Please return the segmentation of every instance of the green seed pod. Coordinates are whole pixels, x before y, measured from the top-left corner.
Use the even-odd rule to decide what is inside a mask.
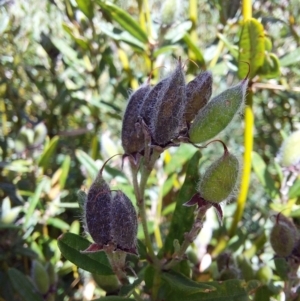
[[[194,119],[199,110],[203,108],[206,105],[210,98],[212,93],[212,76],[210,72],[204,71],[199,74],[195,79],[189,82],[186,86],[186,106],[184,118],[185,118],[186,124],[190,124]]]
[[[280,154],[281,162],[284,167],[288,167],[296,164],[300,162],[300,130],[295,132],[294,132],[285,139],[283,144],[281,148]]]
[[[239,279],[240,277],[240,270],[237,268],[233,266],[231,266],[227,268],[221,271],[223,272],[220,273],[220,278],[218,278],[222,281],[233,279]]]
[[[114,197],[112,202],[111,213],[111,235],[114,243],[116,244],[117,248],[126,252],[132,253],[137,255],[137,217],[136,212],[129,198],[121,191],[117,191],[116,195]]]
[[[202,198],[209,202],[215,203],[219,203],[229,198],[233,193],[237,185],[238,180],[239,176],[239,162],[237,158],[233,155],[226,151],[222,157],[209,166],[200,180],[198,188],[199,193]]]
[[[293,250],[296,241],[295,240],[294,231],[290,229],[290,227],[285,223],[276,222],[276,223],[272,229],[270,235],[270,242],[273,249],[276,254],[280,257],[286,257],[290,255]]]
[[[32,263],[31,273],[31,277],[36,288],[41,294],[46,294],[48,291],[50,287],[50,282],[48,274],[46,270],[42,264],[39,261],[35,260]]]
[[[155,104],[153,117],[151,121],[150,129],[154,140],[156,144],[163,146],[167,144],[173,139],[177,137],[183,122],[183,118],[186,102],[186,91],[185,80],[181,61],[180,59],[174,71],[162,87],[161,92]]]
[[[110,189],[108,185],[104,180],[102,176],[102,172],[100,171],[95,180],[88,191],[87,198],[85,203],[84,218],[87,232],[88,232],[96,243],[101,246],[108,244],[111,240],[111,229],[110,225],[111,219],[111,212],[112,198]]]
[[[143,132],[141,126],[138,122],[138,118],[140,114],[140,110],[143,104],[143,100],[150,90],[151,88],[149,84],[144,84],[130,96],[123,120],[122,129],[121,135],[122,145],[126,154],[134,154],[139,152],[144,149],[144,137]]]
[[[245,95],[247,86],[248,80],[244,80],[238,84],[239,85],[234,86],[223,92],[219,95],[215,97],[205,106],[200,110],[196,116],[194,121],[191,126],[189,130],[189,135],[191,142],[196,143],[202,143],[214,137],[228,126],[231,121],[235,115],[240,109],[244,104]]]

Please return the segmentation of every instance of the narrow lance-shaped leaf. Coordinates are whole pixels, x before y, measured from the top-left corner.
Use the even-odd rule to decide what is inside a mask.
[[[70,261],[79,267],[83,269],[92,273],[103,275],[113,275],[113,273],[107,258],[106,254],[104,252],[100,252],[85,254],[80,253],[89,247],[91,243],[87,240],[80,236],[72,233],[66,233],[59,237],[58,242],[58,246],[63,256]]]
[[[265,56],[265,51],[264,30],[263,26],[260,22],[253,18],[245,20],[242,28],[239,45],[239,54],[238,75],[241,80],[247,76],[249,66],[244,62],[248,62],[250,66],[250,71],[249,78],[251,79],[255,76],[258,69],[260,67],[263,65]]]
[[[109,2],[105,2],[101,0],[96,0],[97,3],[105,13],[106,13],[124,29],[133,36],[144,43],[148,43],[148,39],[147,35],[136,21],[126,12],[119,7]]]

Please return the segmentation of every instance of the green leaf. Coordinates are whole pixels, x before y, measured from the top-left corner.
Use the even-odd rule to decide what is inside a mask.
[[[61,252],[64,257],[79,267],[83,269],[92,273],[103,275],[113,275],[113,272],[111,268],[106,255],[105,252],[99,252],[87,254],[83,254],[80,252],[86,249],[90,246],[91,242],[87,240],[82,237],[72,233],[65,233],[58,238],[58,245]]]
[[[265,190],[271,198],[275,199],[278,195],[278,190],[275,185],[275,183],[270,174],[265,163],[262,158],[258,153],[254,152],[252,152],[252,162],[254,171]]]
[[[292,187],[290,188],[289,193],[289,197],[290,199],[299,197],[300,195],[300,179],[297,179],[294,183]],[[292,213],[294,213],[293,211]]]
[[[287,67],[291,65],[295,65],[296,63],[300,62],[300,47],[298,48],[297,48],[280,59],[280,65],[283,67]]]
[[[76,0],[78,7],[87,17],[87,18],[91,20],[93,18],[94,14],[93,8],[93,4],[91,0]]]
[[[252,284],[249,284],[242,280],[233,279],[233,280],[214,282],[202,283],[193,281],[188,278],[176,273],[167,273],[169,274],[164,273],[162,277],[166,282],[168,287],[165,291],[166,295],[164,300],[169,301],[197,301],[201,300],[214,301],[248,301],[248,295],[249,287],[252,287]]]
[[[62,171],[61,175],[59,179],[59,184],[61,191],[64,188],[66,181],[67,180],[70,168],[71,160],[71,158],[68,154],[64,159],[61,169],[62,169]]]
[[[80,150],[76,150],[75,153],[77,158],[80,162],[86,169],[90,177],[93,179],[95,178],[98,172],[98,169],[94,160],[87,154],[84,151]]]
[[[271,53],[266,53],[263,65],[257,70],[257,74],[264,78],[265,78],[269,79],[278,77],[280,74],[280,65],[279,60],[275,54]]]
[[[25,213],[26,215],[24,226],[25,230],[28,227],[31,221],[31,219],[35,209],[40,201],[41,195],[45,188],[48,183],[49,179],[45,177],[44,177],[38,185],[35,191],[33,196],[29,198],[29,207],[26,211]]]
[[[58,218],[51,217],[47,219],[47,224],[57,228],[61,230],[69,230],[70,227],[69,224],[68,224],[62,220]]]
[[[23,301],[43,301],[43,299],[41,295],[35,291],[35,289],[32,283],[28,280],[26,276],[16,269],[15,268],[11,268],[9,269],[8,270],[8,276],[13,287],[17,293],[21,296]]]
[[[51,162],[50,159],[53,155],[56,149],[59,139],[59,137],[58,136],[54,136],[51,140],[49,144],[44,150],[39,159],[38,164],[40,166],[46,169],[50,162]]]
[[[175,200],[176,206],[173,216],[172,221],[169,232],[166,238],[164,246],[163,251],[167,256],[171,256],[174,252],[174,248],[173,243],[174,239],[178,239],[180,244],[184,239],[184,233],[189,231],[194,221],[194,207],[186,207],[182,205],[187,201],[196,193],[195,184],[199,181],[198,167],[200,156],[200,152],[196,151],[193,156],[188,163],[187,167],[186,176],[185,180]]]
[[[115,21],[124,29],[133,36],[137,39],[144,43],[148,43],[148,38],[146,33],[144,31],[134,19],[126,12],[119,7],[109,2],[105,2],[100,0],[96,0],[96,1],[103,11],[107,14]]]
[[[272,293],[266,285],[263,285],[263,286],[257,289],[255,296],[253,300],[256,301],[267,301],[272,300],[269,298],[273,295]]]
[[[276,268],[276,272],[282,280],[288,280],[289,278],[290,268],[288,263],[287,262],[285,258],[274,258],[275,268]]]
[[[199,49],[199,48],[193,41],[191,37],[187,32],[183,37],[183,40],[188,47],[188,49],[192,51],[194,53],[196,60],[201,66],[205,65],[205,62],[204,57],[202,53]]]
[[[237,46],[232,44],[225,36],[226,35],[224,35],[220,33],[217,34],[217,35],[220,40],[224,43],[233,57],[233,58],[238,59],[238,48]]]
[[[169,296],[171,295],[175,295],[177,294],[182,296],[184,298],[180,300],[187,300],[188,296],[193,295],[199,293],[210,292],[215,290],[215,288],[214,287],[200,282],[196,282],[181,274],[176,272],[169,272],[167,273],[163,273],[162,275],[162,279],[166,281],[170,289]],[[179,300],[179,298],[176,299]]]
[[[245,78],[248,73],[249,67],[245,62],[248,62],[250,65],[250,72],[249,77],[252,78],[256,75],[258,68],[262,66],[264,62],[265,52],[264,30],[263,26],[260,22],[253,18],[245,21],[244,22],[241,33],[239,44],[239,54],[238,71],[238,75],[241,79]]]

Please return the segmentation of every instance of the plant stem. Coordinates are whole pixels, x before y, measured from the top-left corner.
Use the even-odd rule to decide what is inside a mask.
[[[138,182],[138,168],[136,165],[132,164],[131,165],[133,184],[135,194],[140,217],[143,229],[145,240],[146,246],[148,250],[149,254],[148,254],[154,264],[159,266],[160,264],[154,252],[151,241],[148,229],[147,222],[146,209],[144,197],[147,180],[150,174],[151,170],[145,168],[144,167],[141,175],[140,184]]]
[[[198,235],[203,226],[203,220],[205,216],[207,211],[211,206],[212,205],[208,204],[207,205],[200,208],[197,214],[196,218],[192,227],[189,233],[185,233],[185,238],[179,250],[173,254],[173,257],[171,261],[166,264],[163,268],[164,270],[168,270],[175,266],[181,260],[190,244],[191,244]]]

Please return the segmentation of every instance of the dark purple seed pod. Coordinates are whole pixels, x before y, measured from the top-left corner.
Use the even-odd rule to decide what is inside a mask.
[[[186,105],[184,119],[185,117],[186,124],[190,124],[193,120],[197,114],[199,110],[205,106],[208,102],[211,96],[212,92],[212,85],[213,81],[211,72],[205,71],[199,74],[195,79],[189,82],[186,86]]]
[[[182,66],[180,58],[175,69],[171,75],[164,81],[157,100],[155,104],[153,117],[151,120],[151,124],[150,129],[155,143],[162,146],[166,145],[170,141],[178,136],[181,127],[183,122],[183,118],[186,102],[186,92],[185,79]]]
[[[108,244],[111,240],[111,213],[112,197],[110,189],[108,185],[104,180],[100,171],[95,180],[91,186],[88,192],[84,210],[84,216],[86,228],[87,231],[91,236],[95,243],[101,246]]]
[[[140,116],[144,121],[147,126],[150,126],[154,114],[154,110],[156,106],[156,103],[159,98],[161,91],[165,84],[169,79],[168,77],[167,77],[158,82],[148,93],[145,97],[142,106],[140,110]]]
[[[126,154],[134,154],[139,152],[143,150],[144,146],[144,136],[141,125],[139,124],[138,119],[140,114],[140,110],[143,103],[143,100],[152,87],[147,83],[143,85],[130,96],[125,112],[123,119],[121,138],[123,148]]]
[[[128,197],[121,191],[117,191],[117,192],[113,198],[111,210],[111,233],[113,241],[117,247],[119,249],[129,253],[138,254],[137,249],[137,239],[136,241],[137,233],[137,215],[134,207],[132,203]]]

